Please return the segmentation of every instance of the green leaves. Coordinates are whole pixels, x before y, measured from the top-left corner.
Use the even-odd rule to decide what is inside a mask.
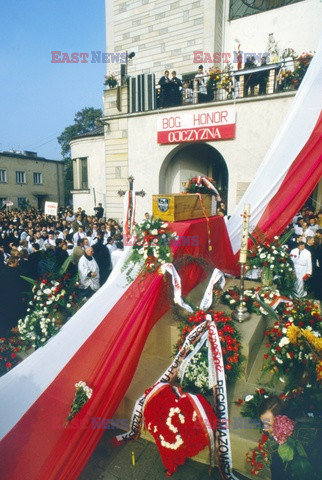
[[[278,447],[278,453],[281,458],[284,462],[292,461],[294,457],[294,452],[295,442],[293,439],[289,438],[286,442]]]
[[[36,283],[36,280],[33,279],[29,277],[23,276],[21,275],[20,277],[27,282],[33,285],[37,284]]]

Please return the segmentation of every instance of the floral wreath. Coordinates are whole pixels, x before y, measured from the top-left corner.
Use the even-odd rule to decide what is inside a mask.
[[[187,194],[188,193],[193,193],[208,194],[217,196],[219,201],[221,200],[220,195],[217,189],[216,190],[216,185],[215,181],[211,178],[204,176],[196,176],[190,179],[189,179],[185,190]]]
[[[266,344],[267,352],[264,356],[265,362],[263,370],[263,374],[268,372],[272,374],[272,383],[276,383],[279,378],[288,388],[295,388],[304,381],[313,385],[319,384],[322,380],[322,318],[320,314],[318,306],[313,302],[308,300],[294,300],[293,304],[286,305],[282,315],[278,316],[272,328],[266,330],[265,334],[267,339]]]
[[[206,311],[196,309],[193,314],[180,322],[181,335],[175,347],[175,351],[179,351],[183,344],[188,334],[199,324],[206,320],[206,314],[211,315],[217,327],[222,349],[226,377],[228,382],[235,382],[240,375],[243,358],[241,351],[240,335],[230,317],[222,311],[217,312],[213,310]],[[184,378],[181,377],[183,386],[187,389],[205,393],[209,392],[208,371],[208,350],[205,345],[194,357],[187,367]]]
[[[126,270],[127,279],[129,283],[142,271],[143,275],[156,271],[163,264],[172,261],[173,255],[171,246],[176,233],[170,233],[167,229],[168,224],[157,218],[156,219],[152,218],[135,225],[134,230],[132,253],[126,261],[123,267],[123,271]],[[141,265],[141,270],[137,270],[137,265]]]

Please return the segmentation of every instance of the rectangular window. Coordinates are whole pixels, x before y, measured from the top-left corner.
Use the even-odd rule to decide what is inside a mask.
[[[27,199],[26,197],[18,197],[18,208],[25,208],[27,205],[28,204]]]
[[[0,183],[6,183],[7,181],[7,171],[4,169],[0,169]]]
[[[16,171],[16,182],[17,184],[21,184],[26,183],[26,173],[23,171]]]
[[[259,13],[269,10],[289,5],[304,0],[230,0],[230,20],[232,20]]]
[[[34,184],[39,185],[43,184],[43,182],[42,173],[40,173],[34,172],[33,175],[33,180]]]
[[[81,183],[81,189],[88,189],[88,173],[87,162],[87,158],[81,158],[80,161],[80,165]]]
[[[6,197],[0,197],[0,207],[1,209],[4,205],[7,199]]]

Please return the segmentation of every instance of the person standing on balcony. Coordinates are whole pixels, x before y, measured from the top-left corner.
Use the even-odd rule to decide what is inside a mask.
[[[198,91],[199,89],[198,96],[198,103],[203,103],[208,101],[207,88],[207,78],[203,70],[203,65],[199,65],[198,69],[198,73],[195,75],[195,79],[198,83]]]
[[[165,75],[160,78],[159,82],[160,88],[160,108],[166,108],[170,106],[171,106],[171,82],[169,76],[169,71],[165,70],[164,74]]]
[[[267,85],[270,72],[269,70],[265,70],[265,71],[258,72],[259,90],[258,94],[261,95],[265,95],[266,93]],[[261,59],[261,67],[267,65],[267,59],[264,55]]]
[[[182,83],[180,79],[176,76],[176,71],[172,71],[172,77],[170,81],[171,85],[170,94],[170,102],[172,106],[178,106],[182,104],[182,92],[181,87],[182,89]]]
[[[257,75],[259,75],[255,72],[253,73],[249,73],[244,75],[244,97],[248,97],[248,91],[250,88],[250,95],[253,96],[254,94],[254,90],[255,86],[258,82]],[[252,69],[256,68],[255,58],[253,56],[251,57],[247,57],[244,67],[244,69]]]

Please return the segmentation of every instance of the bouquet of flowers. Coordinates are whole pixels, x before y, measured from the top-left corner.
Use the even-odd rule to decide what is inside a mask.
[[[6,373],[16,365],[18,364],[20,360],[17,356],[17,354],[20,350],[19,346],[15,346],[11,339],[7,339],[3,337],[0,340],[0,377]]]
[[[285,309],[278,321],[275,321],[273,327],[265,331],[267,339],[266,346],[269,352],[264,355],[266,361],[263,368],[263,373],[268,372],[272,373],[272,382],[276,382],[279,379],[289,387],[295,387],[304,382],[314,384],[321,380],[321,357],[322,345],[321,334],[322,330],[321,325],[321,318],[318,306],[309,301],[297,300],[291,305],[286,305]]]
[[[133,280],[132,275],[134,270],[138,265],[142,265],[143,273],[151,273],[157,270],[164,263],[172,262],[173,256],[171,245],[173,240],[176,236],[176,233],[168,233],[167,228],[168,224],[158,219],[154,219],[152,218],[135,225],[134,232],[134,240],[133,249],[131,254],[123,266],[123,270],[127,269],[127,278],[130,283]]]
[[[216,186],[215,181],[211,178],[203,176],[196,176],[190,179],[189,178],[186,188],[186,192],[189,193],[196,193],[205,194],[216,195],[217,190],[216,189],[215,184]],[[210,187],[212,186],[213,188]]]
[[[91,398],[93,391],[92,389],[88,387],[84,381],[79,382],[75,384],[76,391],[74,397],[73,402],[71,406],[69,414],[67,418],[67,422],[70,422],[74,417],[88,401]]]
[[[279,78],[278,82],[281,89],[284,90],[289,90],[293,87],[294,89],[298,87],[299,85],[298,77],[297,77],[296,73],[290,70],[284,70],[279,74]]]
[[[210,92],[217,90],[218,86],[219,86],[218,83],[220,82],[221,78],[221,73],[220,69],[216,67],[212,67],[209,71],[208,75],[207,86],[207,91]]]
[[[278,455],[284,464],[284,469],[291,474],[294,479],[302,480],[305,478],[317,479],[319,474],[312,468],[311,458],[318,457],[319,454],[314,442],[320,443],[317,437],[318,428],[314,427],[311,422],[293,421],[285,415],[277,415],[274,420],[272,435],[270,436],[263,434],[256,448],[246,455],[246,460],[250,467],[250,473],[257,476],[264,467],[269,467],[272,461],[273,455]],[[310,452],[310,460],[308,457],[306,450]]]
[[[265,466],[268,470],[271,460],[271,453],[269,447],[269,436],[263,433],[257,445],[250,453],[246,453],[246,461],[250,467],[250,473],[256,476],[260,473]]]
[[[216,312],[210,309],[207,313],[211,315],[216,324],[220,339],[227,379],[230,382],[236,381],[240,374],[241,365],[243,358],[241,354],[240,336],[229,316],[225,315],[222,311]],[[189,363],[187,367],[183,381],[183,386],[190,389],[195,390],[201,393],[205,393],[209,391],[208,380],[208,354],[207,347],[202,347]],[[206,320],[206,312],[202,310],[197,310],[188,319],[182,320],[180,325],[181,335],[175,347],[176,352],[179,351],[183,344],[187,335],[199,324]]]
[[[253,312],[259,314],[268,314],[263,309],[258,301],[258,299],[268,305],[269,305],[281,296],[279,290],[267,287],[268,288],[263,288],[259,286],[244,290],[244,304],[249,312]],[[231,309],[235,309],[240,303],[240,289],[236,286],[234,286],[222,293],[221,299],[223,303],[228,305]]]
[[[51,318],[46,307],[40,309],[36,308],[32,312],[28,308],[29,313],[24,317],[26,318],[18,320],[18,330],[24,345],[24,348],[27,349],[31,347],[36,349],[42,346],[45,342],[59,331],[60,327],[57,323],[55,317]]]
[[[294,72],[296,76],[298,84],[298,86],[300,85],[309,66],[314,55],[310,52],[306,52],[299,56],[296,60],[296,65],[295,72]]]
[[[232,93],[233,89],[233,83],[232,76],[228,75],[226,75],[222,77],[221,85],[222,86],[220,87],[227,91],[225,92]]]
[[[75,313],[79,307],[77,290],[78,288],[77,276],[73,277],[67,272],[60,275],[62,276],[47,275],[37,281],[28,280],[34,284],[32,290],[33,297],[29,304],[26,316],[18,321],[18,330],[26,348],[32,347],[37,349],[41,346],[50,338],[58,332],[63,323]]]
[[[285,243],[289,237],[290,233],[289,232],[280,239],[276,235],[272,241],[258,242],[252,235],[250,236],[254,242],[254,246],[251,248],[249,256],[249,266],[254,269],[260,268],[262,271],[262,283],[266,286],[274,282],[276,284],[282,295],[288,295],[293,291],[294,287],[295,276],[292,262],[289,253],[289,249]]]
[[[105,75],[105,80],[104,85],[105,85],[111,88],[115,88],[116,87],[118,82],[116,74],[113,73],[109,75]]]
[[[239,398],[235,403],[241,406],[241,415],[244,417],[251,418],[257,420],[259,419],[259,410],[263,401],[268,397],[270,392],[263,388],[256,388],[255,393],[253,394],[249,394],[243,399]]]

